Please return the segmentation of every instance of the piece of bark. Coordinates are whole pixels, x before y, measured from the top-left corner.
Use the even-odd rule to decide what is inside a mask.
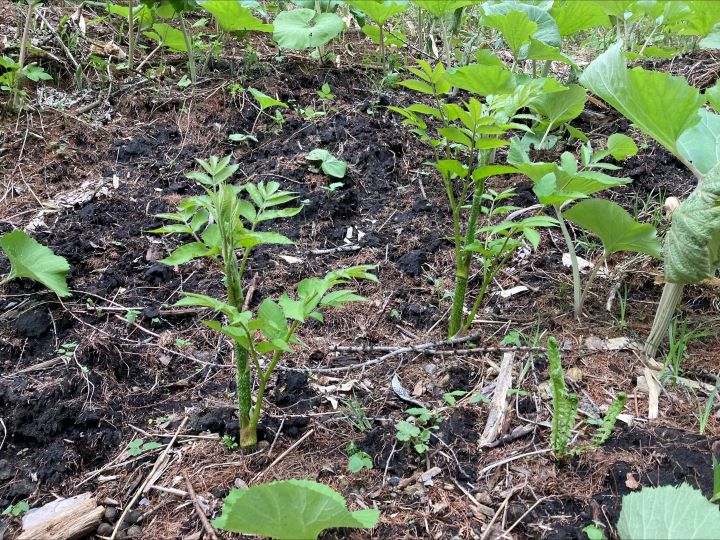
[[[481,437],[479,445],[483,447],[495,441],[503,432],[507,423],[507,413],[509,409],[509,403],[507,397],[507,393],[511,386],[512,382],[512,373],[513,363],[515,352],[505,352],[503,358],[499,372],[495,382],[496,386],[494,395],[485,428]]]
[[[100,522],[105,510],[104,506],[98,506],[97,502],[90,492],[73,497],[51,502],[40,508],[28,512],[23,519],[23,531],[16,540],[74,540],[85,537],[96,529]]]

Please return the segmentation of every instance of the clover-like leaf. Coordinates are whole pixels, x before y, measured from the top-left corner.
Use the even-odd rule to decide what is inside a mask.
[[[0,283],[7,282],[14,278],[29,278],[42,284],[61,297],[69,296],[70,292],[67,285],[66,277],[70,267],[65,257],[55,255],[51,249],[41,244],[21,230],[15,230],[0,237],[0,247],[10,261],[10,273]]]

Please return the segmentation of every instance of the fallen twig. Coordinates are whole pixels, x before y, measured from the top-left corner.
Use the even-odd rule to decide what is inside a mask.
[[[267,472],[283,459],[294,449],[298,446],[316,430],[312,428],[293,444],[281,454],[265,469],[257,474],[252,480],[252,483],[259,479]]]
[[[361,246],[357,245],[344,245],[333,248],[321,249],[317,249],[309,250],[309,253],[316,255],[331,254],[331,253],[347,251],[357,251],[361,249]]]
[[[378,364],[392,357],[409,352],[418,352],[426,354],[441,355],[487,353],[500,352],[506,353],[517,352],[541,352],[547,350],[543,347],[527,347],[523,346],[501,347],[478,347],[467,349],[456,349],[452,346],[476,340],[481,338],[480,334],[474,334],[467,336],[445,340],[429,342],[415,345],[393,346],[342,346],[338,345],[330,349],[330,352],[357,352],[361,353],[376,352],[387,352],[378,358],[351,365],[327,368],[313,368],[312,371],[318,373],[331,373],[363,368]]]
[[[153,478],[155,473],[167,456],[175,441],[179,433],[185,425],[188,419],[187,415],[178,427],[169,443],[168,443],[163,452],[157,459],[152,469],[135,493],[131,500],[125,507],[113,530],[109,540],[115,540],[121,526],[127,514],[134,505],[149,483]]]
[[[189,479],[186,475],[183,475],[188,494],[193,503],[196,512],[204,528],[211,540],[219,540],[214,530],[208,520],[204,510],[196,497],[194,489]]]

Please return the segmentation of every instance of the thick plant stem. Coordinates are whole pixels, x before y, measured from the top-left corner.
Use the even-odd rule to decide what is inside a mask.
[[[573,280],[574,302],[574,311],[575,317],[579,320],[581,316],[582,305],[581,296],[582,298],[580,273],[574,243],[570,235],[560,209],[557,205],[553,205],[559,224],[561,230],[567,246],[571,261]]]
[[[21,98],[20,86],[22,81],[22,73],[27,53],[27,42],[29,38],[30,28],[34,6],[34,0],[28,0],[28,5],[20,49],[18,64],[19,65],[15,79],[15,87],[13,90],[13,108],[16,109],[20,108]]]
[[[654,358],[661,343],[666,336],[676,309],[682,298],[684,285],[673,283],[666,283],[663,289],[662,295],[655,316],[651,330],[645,345],[645,353],[649,358]]]
[[[465,247],[474,241],[479,217],[481,213],[482,201],[482,196],[484,189],[484,180],[475,181],[471,210],[466,233],[464,239],[456,233],[456,281],[453,302],[448,330],[448,337],[452,338],[465,326],[463,322],[463,312],[473,254],[465,251]],[[459,223],[459,214],[455,220]]]
[[[234,349],[236,368],[236,379],[237,395],[240,432],[239,444],[241,448],[247,448],[255,446],[257,442],[256,426],[251,423],[251,410],[252,406],[251,395],[251,389],[252,383],[247,350],[235,343]]]
[[[607,253],[603,253],[603,255],[599,261],[595,264],[591,272],[586,281],[585,286],[581,294],[579,307],[578,312],[581,313],[586,299],[592,285],[596,277],[601,266],[603,266],[607,260]]]
[[[128,69],[132,72],[134,69],[135,44],[134,27],[134,14],[135,0],[129,0],[128,5]]]
[[[276,350],[267,368],[259,378],[256,403],[249,421],[249,429],[255,438],[256,442],[256,432],[259,422],[267,384],[274,370],[282,355],[282,351]],[[300,321],[294,321],[289,329],[285,339],[286,342],[294,335],[300,325]]]

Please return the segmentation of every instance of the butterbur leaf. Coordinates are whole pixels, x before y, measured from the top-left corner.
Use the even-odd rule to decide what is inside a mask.
[[[233,489],[225,499],[221,516],[213,521],[213,525],[222,530],[268,537],[276,539],[301,540],[316,539],[321,532],[330,528],[373,528],[379,520],[379,511],[373,510],[348,511],[344,497],[326,485],[307,480],[286,480],[253,486],[248,489]]]
[[[579,202],[563,213],[564,217],[569,220],[599,237],[607,254],[625,251],[644,253],[656,258],[660,258],[660,246],[656,236],[656,230],[652,225],[638,223],[620,206],[612,201],[601,199],[587,199]]]
[[[264,32],[272,32],[273,28],[272,24],[265,24],[259,19],[252,15],[249,9],[241,5],[240,1],[232,0],[207,0],[202,3],[202,8],[211,13],[217,20],[221,28],[227,32],[259,31]]]
[[[698,112],[704,101],[697,89],[688,84],[684,78],[673,76],[667,73],[650,71],[639,68],[627,69],[622,52],[622,41],[619,41],[593,61],[581,75],[580,82],[596,95],[606,101],[630,120],[645,133],[653,138],[674,154],[678,155],[677,144],[678,139],[683,132],[697,124],[700,120]]]
[[[29,278],[44,285],[62,298],[70,295],[66,280],[70,267],[65,257],[55,255],[51,249],[41,244],[21,230],[15,230],[0,237],[0,247],[10,262],[10,273],[1,282],[5,282],[15,278]]]
[[[679,486],[646,487],[639,491],[624,496],[620,516],[617,527],[619,537],[623,540],[649,540],[656,539],[711,540],[720,537],[720,513],[716,505],[708,501],[700,491],[684,483]]]
[[[720,262],[720,164],[711,170],[699,183],[697,187],[679,207],[672,213],[672,224],[664,244],[665,258],[665,277],[668,282],[684,284],[694,283],[714,277]]]
[[[708,111],[703,108],[699,110],[700,123],[682,133],[677,143],[679,154],[690,161],[701,174],[706,174],[716,165],[720,163],[720,115]]]
[[[340,33],[344,27],[344,23],[341,18],[333,13],[316,13],[314,9],[298,8],[290,11],[283,11],[278,14],[274,22],[274,30],[273,37],[280,47],[295,50],[301,50],[312,47],[318,47],[326,44]]]

